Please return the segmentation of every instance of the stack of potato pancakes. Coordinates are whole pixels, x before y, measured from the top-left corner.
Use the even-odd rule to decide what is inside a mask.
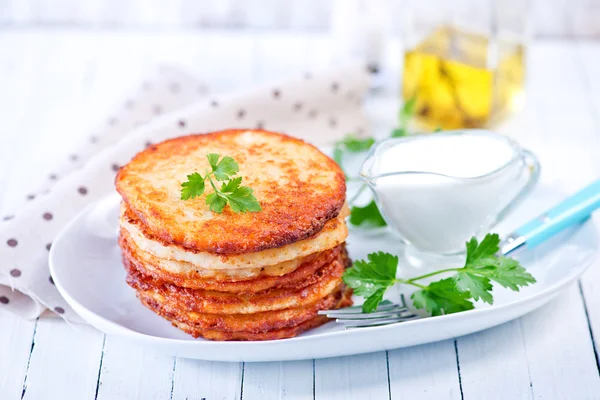
[[[116,187],[122,198],[119,243],[127,273],[127,283],[134,288],[143,304],[192,336],[216,340],[264,340],[288,338],[327,322],[326,317],[317,315],[318,311],[351,305],[351,289],[344,287],[341,277],[349,262],[345,248],[347,207],[345,203],[345,176],[336,163],[313,146],[286,135],[259,130],[230,130],[175,138],[149,147],[121,169],[116,177]],[[211,212],[205,198],[213,188],[207,183],[204,195],[186,200],[181,200],[181,185],[190,173],[211,171],[206,157],[210,152],[232,157],[238,163],[242,184],[253,189],[263,211],[235,213],[228,204],[221,213]]]

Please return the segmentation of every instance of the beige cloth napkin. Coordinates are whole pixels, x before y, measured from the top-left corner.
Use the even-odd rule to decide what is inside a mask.
[[[26,318],[37,318],[48,308],[73,323],[82,321],[59,294],[50,276],[48,266],[48,253],[53,239],[72,218],[91,202],[114,192],[113,182],[116,171],[136,154],[150,144],[175,136],[231,128],[261,128],[287,133],[317,144],[326,144],[350,132],[359,134],[368,130],[367,122],[361,106],[369,81],[368,73],[360,66],[351,66],[320,73],[306,74],[297,78],[228,95],[209,96],[205,85],[176,68],[162,67],[156,76],[143,82],[139,90],[126,100],[124,106],[108,119],[106,126],[91,135],[87,144],[78,151],[65,156],[65,163],[55,168],[38,195],[30,196],[25,206],[13,214],[0,217],[0,305]],[[74,156],[79,168],[73,166]]]

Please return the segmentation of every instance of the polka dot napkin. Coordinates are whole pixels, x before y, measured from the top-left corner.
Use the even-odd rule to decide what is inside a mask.
[[[120,166],[128,162],[135,154],[151,144],[176,136],[232,128],[262,128],[287,133],[317,144],[327,144],[351,132],[360,134],[368,130],[361,104],[369,83],[368,73],[360,66],[350,66],[320,73],[302,75],[297,78],[228,95],[210,96],[206,87],[190,76],[174,68],[163,67],[156,76],[143,82],[138,92],[126,99],[123,107],[110,117],[103,128],[91,134],[87,145],[76,152],[65,155],[65,163],[52,170],[45,185],[39,191],[45,195],[27,194],[31,198],[22,209],[0,218],[0,305],[26,318],[37,318],[48,308],[71,322],[81,322],[81,318],[70,308],[54,286],[48,267],[48,253],[53,239],[68,222],[89,203],[114,193],[114,177]]]

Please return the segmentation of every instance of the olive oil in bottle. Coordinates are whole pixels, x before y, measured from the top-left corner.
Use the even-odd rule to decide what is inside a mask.
[[[416,120],[430,129],[440,128],[445,129],[472,128],[488,126],[504,116],[508,112],[521,106],[524,99],[524,47],[522,43],[491,39],[483,35],[464,32],[452,27],[440,27],[414,48],[405,53],[403,77],[403,97],[405,101],[416,95],[417,100],[416,113]]]

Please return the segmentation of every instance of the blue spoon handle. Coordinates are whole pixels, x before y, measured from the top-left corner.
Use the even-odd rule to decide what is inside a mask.
[[[508,236],[501,246],[501,252],[506,255],[521,247],[534,248],[562,230],[585,221],[590,215],[594,211],[600,207],[600,179],[591,184],[544,213],[520,227]]]

